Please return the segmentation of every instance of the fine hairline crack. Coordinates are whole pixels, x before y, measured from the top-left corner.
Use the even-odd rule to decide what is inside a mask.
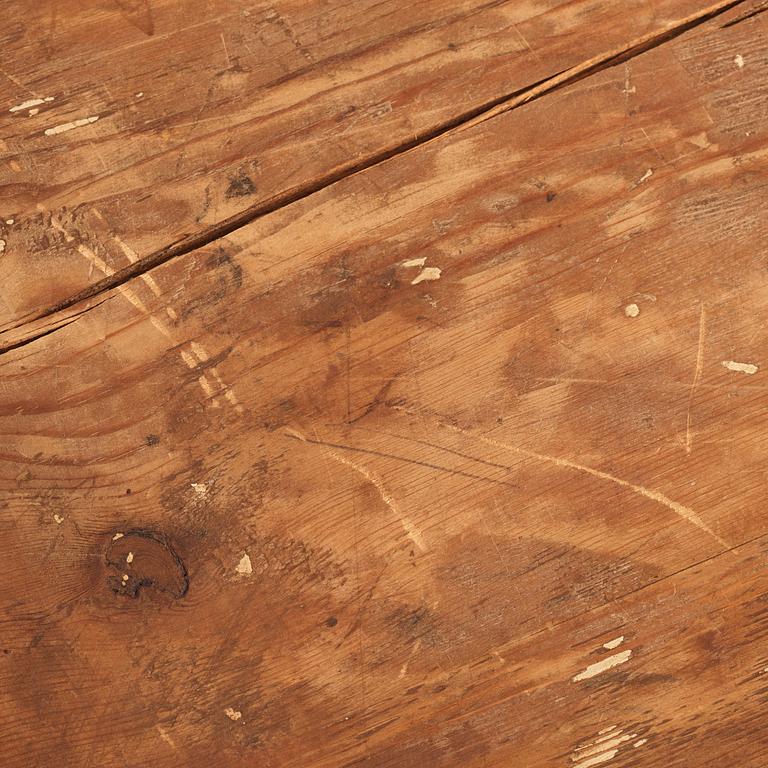
[[[484,103],[418,134],[414,138],[378,152],[358,161],[345,163],[315,180],[284,191],[202,230],[187,236],[146,256],[37,313],[23,318],[16,324],[3,329],[3,334],[41,320],[124,284],[174,259],[212,243],[259,219],[320,192],[354,175],[368,170],[432,142],[467,129],[540,99],[544,96],[616,66],[666,43],[748,1],[744,0],[722,0],[714,5],[673,23],[664,29],[639,37],[620,48],[606,52],[527,86]],[[0,345],[0,354],[10,351],[51,333],[59,327],[33,333],[16,341]]]

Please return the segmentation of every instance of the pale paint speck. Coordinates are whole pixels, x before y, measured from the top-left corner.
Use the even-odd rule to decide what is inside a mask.
[[[203,497],[208,493],[208,488],[207,484],[203,483],[191,483],[191,487],[197,496]]]
[[[646,181],[651,178],[653,174],[653,170],[652,169],[648,169],[640,179],[638,183],[642,183]]]
[[[410,282],[413,286],[425,281],[432,281],[440,279],[441,275],[441,269],[437,267],[426,267]]]
[[[6,241],[1,239],[0,240],[0,254],[2,254],[5,250],[6,245]]]
[[[225,715],[232,721],[239,721],[242,717],[242,713],[228,706],[224,711]]]
[[[594,677],[614,667],[627,662],[630,658],[633,650],[629,649],[618,654],[608,657],[589,666],[582,672],[571,678],[574,683]]]
[[[723,366],[730,371],[735,372],[739,372],[751,375],[755,374],[759,370],[757,365],[748,363],[742,363],[734,361],[722,361]]]
[[[49,128],[44,131],[45,135],[50,136],[59,134],[96,122],[99,118],[99,116],[91,116],[89,117],[81,118],[74,121]]]
[[[128,574],[124,574],[122,577],[122,582],[125,583],[129,580],[129,576]]]
[[[610,760],[618,754],[618,749],[613,749],[585,760],[578,763],[578,768],[590,768],[590,766],[595,766]]]
[[[244,553],[238,564],[235,569],[236,573],[240,575],[246,576],[252,574],[252,564],[249,555],[246,553]]]
[[[610,650],[617,648],[624,640],[624,636],[621,636],[614,639],[603,644],[603,648]]]
[[[408,260],[402,262],[401,266],[405,268],[418,267],[423,267],[426,261],[426,257],[417,258]]]
[[[133,562],[134,556],[132,552],[128,552],[127,556],[126,557],[126,562],[129,564]]]
[[[644,738],[640,739],[633,744],[634,748],[638,748],[644,745],[648,740]]]
[[[56,523],[60,525],[64,520],[64,518],[58,514],[54,514],[53,517]]]
[[[637,733],[624,733],[622,729],[616,730],[615,725],[609,728],[601,730],[596,739],[582,744],[575,749],[571,756],[572,762],[576,764],[573,768],[585,768],[606,762],[616,756],[623,744],[637,738]]]
[[[640,313],[640,309],[638,305],[633,302],[625,307],[624,311],[626,316],[630,318],[636,318]]]
[[[6,220],[6,224],[10,226],[11,225],[13,225],[15,221],[13,218],[10,218]]]
[[[46,97],[44,98],[37,98],[26,101],[9,109],[9,112],[16,112],[35,107],[54,100],[54,97]]]
[[[736,66],[740,69],[744,67],[745,65],[745,61],[742,55],[739,54],[735,56],[734,60],[733,60]]]
[[[118,532],[117,534],[116,532],[112,538],[113,541],[115,541],[123,537],[125,535],[121,532]]]

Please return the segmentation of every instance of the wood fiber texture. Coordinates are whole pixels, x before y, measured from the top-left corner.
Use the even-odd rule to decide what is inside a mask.
[[[40,3],[12,0],[0,47],[3,111],[0,380],[0,764],[5,768],[72,766],[379,768],[630,768],[763,768],[768,761],[768,660],[767,381],[768,17],[761,2],[362,2],[200,3],[182,0]]]

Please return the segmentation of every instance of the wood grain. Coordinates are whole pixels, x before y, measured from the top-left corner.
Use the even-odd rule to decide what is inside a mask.
[[[638,38],[671,28],[681,20],[727,0],[628,0],[619,6],[594,0],[427,0],[404,7],[398,0],[354,2],[248,2],[173,0],[102,0],[98,3],[7,0],[3,14],[11,21],[0,34],[0,161],[1,215],[0,236],[6,244],[0,264],[0,324],[11,326],[87,287],[98,274],[52,224],[52,218],[64,221],[73,238],[119,268],[226,220],[301,196],[320,181],[336,178],[537,82]],[[116,251],[108,232],[121,239]]]
[[[547,767],[765,765],[767,526],[764,518],[766,366],[765,184],[768,173],[768,50],[765,14],[734,23],[754,6],[739,8],[581,81],[362,171],[18,333],[51,331],[0,354],[3,556],[0,567],[0,734],[4,765],[309,766]],[[97,246],[55,215],[57,237],[98,277],[116,266],[120,235],[105,216]]]

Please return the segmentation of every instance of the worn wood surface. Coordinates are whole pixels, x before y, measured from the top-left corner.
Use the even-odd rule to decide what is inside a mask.
[[[622,4],[590,0],[424,0],[406,5],[400,0],[343,2],[192,0],[103,0],[99,2],[6,0],[0,40],[0,216],[14,221],[0,235],[8,243],[0,268],[0,328],[13,324],[89,286],[97,274],[50,225],[52,214],[66,221],[70,231],[117,269],[227,219],[273,207],[430,134],[487,105],[600,54],[679,25],[681,20],[727,0],[623,0]],[[106,231],[121,239],[104,255]]]
[[[457,766],[763,767],[768,760],[766,624],[768,545],[764,370],[768,363],[765,188],[768,177],[768,30],[761,4],[746,2],[515,108],[488,114],[295,201],[129,280],[118,280],[124,233],[98,202],[81,222],[65,212],[67,193],[38,220],[69,265],[93,282],[112,276],[114,286],[55,312],[24,322],[0,336],[0,413],[3,558],[0,567],[0,740],[3,766]],[[32,270],[2,291],[31,301]],[[170,216],[157,233],[192,224]],[[201,165],[199,184],[224,177]]]

